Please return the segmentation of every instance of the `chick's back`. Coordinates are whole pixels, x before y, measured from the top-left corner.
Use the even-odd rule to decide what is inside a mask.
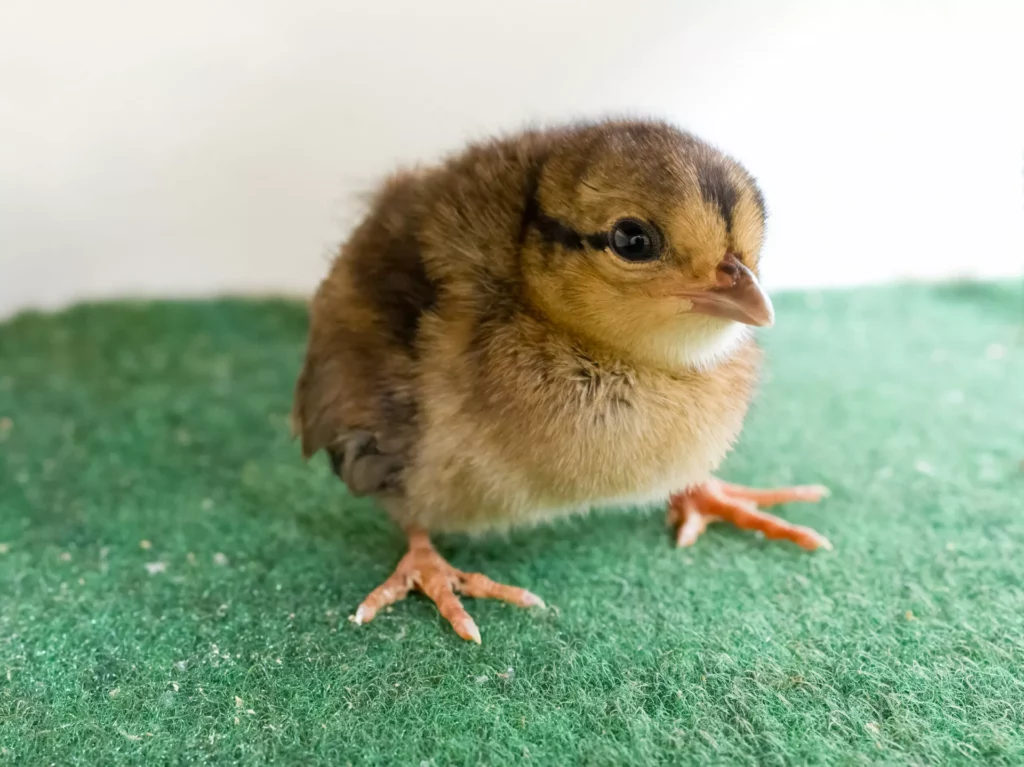
[[[358,429],[375,435],[380,451],[411,461],[420,434],[421,360],[440,351],[421,332],[426,316],[468,317],[480,302],[498,297],[486,287],[507,277],[509,250],[516,243],[515,222],[521,211],[526,171],[539,149],[539,137],[480,145],[438,167],[399,172],[388,178],[371,201],[369,212],[350,237],[311,301],[307,356],[296,387],[293,422],[307,457],[330,447],[341,435]]]

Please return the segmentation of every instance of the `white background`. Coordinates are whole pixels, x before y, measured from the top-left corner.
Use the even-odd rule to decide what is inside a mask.
[[[226,292],[307,294],[325,270],[328,258],[358,213],[354,197],[396,164],[429,159],[472,138],[538,121],[614,113],[662,115],[708,138],[743,161],[762,181],[772,213],[764,267],[770,287],[851,284],[907,278],[1021,274],[1024,260],[1024,2],[743,2],[482,1],[208,0],[1,0],[0,5],[0,315],[25,307],[52,307],[83,298],[131,295],[205,295]]]

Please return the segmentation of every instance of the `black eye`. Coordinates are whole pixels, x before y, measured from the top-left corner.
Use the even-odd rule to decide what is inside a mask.
[[[640,262],[656,260],[660,254],[660,242],[656,230],[650,225],[634,219],[622,219],[614,225],[609,236],[609,244],[614,253],[624,260],[632,262]]]

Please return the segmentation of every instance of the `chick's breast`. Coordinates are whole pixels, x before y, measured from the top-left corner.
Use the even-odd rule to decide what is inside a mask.
[[[713,372],[676,374],[635,368],[576,350],[569,342],[549,339],[550,328],[525,316],[473,342],[470,327],[451,334],[441,321],[426,323],[440,353],[424,359],[422,369],[421,439],[407,478],[407,492],[419,501],[412,510],[418,522],[431,529],[471,530],[533,522],[598,506],[639,504],[665,500],[672,493],[704,480],[721,461],[741,429],[759,354],[752,344]]]

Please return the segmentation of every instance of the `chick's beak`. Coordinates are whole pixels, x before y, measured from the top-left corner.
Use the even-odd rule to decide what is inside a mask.
[[[692,303],[692,312],[709,316],[723,318],[754,326],[771,326],[774,322],[774,311],[770,299],[762,288],[753,272],[734,255],[730,253],[717,266],[715,276],[717,284],[709,288],[686,291],[680,295]]]

